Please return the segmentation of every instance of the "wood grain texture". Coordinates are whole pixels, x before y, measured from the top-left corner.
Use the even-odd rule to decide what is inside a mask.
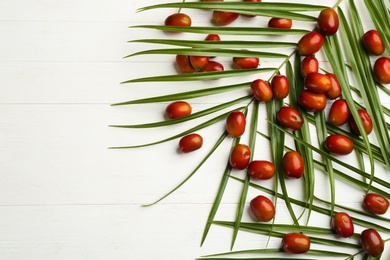
[[[137,13],[137,8],[152,4],[171,1],[138,0],[78,0],[63,1],[57,0],[1,0],[0,8],[0,128],[0,259],[63,260],[107,259],[174,260],[193,259],[203,255],[228,251],[232,234],[230,229],[213,226],[203,247],[199,246],[204,226],[226,164],[231,140],[226,141],[192,179],[179,190],[156,206],[144,208],[139,205],[154,201],[174,187],[192,171],[215,143],[224,127],[223,122],[200,131],[205,137],[205,147],[192,154],[185,155],[177,153],[177,140],[156,146],[132,150],[112,150],[107,147],[145,143],[168,137],[203,121],[203,118],[183,125],[157,129],[137,130],[110,128],[110,124],[144,123],[163,120],[166,103],[112,107],[108,104],[134,99],[203,88],[251,80],[253,76],[236,79],[225,79],[213,82],[165,83],[120,84],[120,82],[137,77],[176,73],[172,57],[164,55],[134,57],[130,59],[121,59],[126,55],[153,46],[126,42],[137,38],[170,38],[170,35],[152,30],[129,29],[128,26],[140,24],[162,24],[165,17],[176,10],[168,9]],[[233,220],[241,186],[238,182],[230,181],[216,219]],[[195,112],[245,94],[248,90],[239,90],[234,92],[194,99],[192,103]],[[268,241],[266,237],[240,232],[235,250],[264,247]],[[342,190],[336,200],[358,208],[361,192],[338,183]],[[209,13],[193,10],[187,10],[197,25],[210,25]],[[270,158],[268,142],[258,137],[260,149],[255,152],[258,158]],[[264,26],[268,20],[264,18],[249,19],[240,18],[234,26],[247,24]],[[325,184],[326,176],[319,176],[318,192],[325,197],[329,195]],[[291,222],[282,202],[278,207],[281,222]],[[299,197],[301,193],[292,181],[287,182],[291,193]],[[313,224],[326,225],[328,219],[318,216],[312,219]],[[278,66],[278,61],[263,59],[261,65],[267,67]],[[260,127],[266,130],[264,106],[260,113]],[[181,39],[203,39],[203,35],[184,35],[176,36]],[[219,60],[229,69],[232,59],[224,57]],[[363,18],[368,29],[373,27],[366,14]],[[252,221],[249,211],[244,211],[244,221]],[[299,28],[311,28],[314,24],[306,25],[298,22]],[[279,245],[279,239],[271,239],[270,245]],[[251,188],[248,198],[259,193]],[[313,4],[324,4],[319,0],[311,0]],[[236,176],[244,176],[244,172],[235,171]],[[272,187],[273,183],[269,181],[261,184]],[[345,196],[355,192],[358,196]]]

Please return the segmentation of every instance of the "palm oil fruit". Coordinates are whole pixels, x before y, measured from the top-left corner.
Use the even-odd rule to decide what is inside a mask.
[[[320,12],[317,22],[317,26],[320,33],[325,36],[334,35],[337,31],[339,27],[339,21],[337,12],[334,9],[330,8],[326,8]]]
[[[324,74],[320,73],[314,73],[308,73],[304,79],[304,86],[309,90],[316,93],[325,93],[331,89],[332,82],[331,81],[329,77]]]
[[[297,45],[298,50],[300,54],[300,55],[305,56],[312,55],[320,50],[324,42],[324,38],[323,37],[320,33],[314,31],[306,34],[300,39]]]
[[[260,102],[267,102],[271,100],[273,96],[272,90],[270,86],[266,81],[259,79],[257,79],[251,83],[251,89],[254,97]]]
[[[291,29],[292,25],[292,21],[291,19],[283,18],[271,18],[268,23],[268,27],[271,28],[289,29]]]
[[[368,30],[363,36],[362,41],[365,48],[368,53],[374,55],[380,55],[384,52],[385,48],[381,38],[377,30]]]
[[[363,231],[362,232],[360,238],[360,242],[362,247],[367,254],[374,257],[377,257],[381,255],[384,249],[384,242],[382,238],[378,232],[374,229],[370,228]]]
[[[268,222],[274,218],[275,214],[275,207],[272,201],[267,198],[267,197],[260,195],[251,200],[250,205],[251,210],[257,220],[264,222]]]
[[[350,116],[350,111],[347,103],[346,100],[342,99],[338,99],[332,103],[331,107],[329,111],[328,120],[329,123],[336,126],[340,126],[346,123],[348,120]]]
[[[271,83],[271,88],[273,93],[273,97],[276,99],[283,99],[287,97],[288,96],[290,87],[289,86],[289,82],[287,77],[283,75],[276,75],[272,78]]]
[[[311,242],[309,237],[301,233],[288,233],[283,237],[282,244],[282,248],[285,252],[293,254],[301,254],[305,253],[309,251]]]
[[[249,146],[242,144],[237,144],[232,150],[230,154],[229,160],[230,166],[234,169],[242,170],[246,168],[248,166],[250,159],[251,152]]]
[[[294,151],[289,151],[284,154],[283,159],[283,171],[285,175],[289,178],[297,178],[295,179],[301,178],[304,173],[304,162],[302,157],[298,152]]]
[[[292,130],[298,130],[302,128],[303,124],[303,118],[300,112],[293,108],[286,106],[280,109],[277,113],[277,121],[283,126]]]
[[[228,116],[226,120],[226,129],[228,133],[231,137],[240,137],[245,131],[246,123],[246,119],[245,114],[239,111],[235,111],[237,112],[231,112]]]
[[[354,233],[354,225],[352,219],[347,213],[343,212],[339,212],[334,214],[331,225],[333,230],[341,237],[347,238],[352,236]]]
[[[312,73],[318,73],[319,69],[319,64],[318,59],[313,56],[307,56],[302,60],[301,65],[301,74],[303,78],[306,77],[307,74]]]
[[[331,153],[339,155],[345,155],[349,154],[353,151],[354,147],[354,145],[351,139],[346,136],[339,134],[332,134],[327,137],[325,141],[325,148]]]
[[[224,71],[224,67],[221,63],[214,61],[209,61],[206,66],[201,69],[200,68],[200,72],[211,72]]]
[[[208,34],[205,39],[207,41],[220,41],[220,36],[217,34]]]
[[[165,26],[191,26],[192,22],[191,18],[187,14],[181,13],[176,13],[167,17],[165,21]]]
[[[390,83],[390,58],[386,57],[383,57],[379,58],[375,61],[373,71],[374,71],[374,75],[377,81],[382,84],[386,84]]]
[[[167,115],[170,119],[178,118],[190,115],[192,111],[191,105],[187,102],[183,101],[177,101],[168,105],[165,110]]]
[[[334,74],[330,73],[326,73],[325,75],[330,79],[331,83],[331,87],[328,91],[324,93],[328,99],[334,100],[334,99],[338,98],[341,94],[341,87],[339,82],[337,78]]]
[[[265,160],[255,160],[251,162],[250,162],[248,166],[247,172],[252,178],[262,180],[266,180],[270,179],[274,176],[276,167],[273,163]]]
[[[195,71],[195,70],[191,65],[189,60],[189,56],[185,55],[177,55],[176,58],[176,64],[177,68],[180,72],[185,74],[190,73],[194,73]]]
[[[201,148],[203,144],[203,137],[198,134],[194,133],[185,136],[180,139],[179,144],[179,150],[183,152],[184,153],[188,153],[197,150]]]
[[[364,128],[367,135],[371,133],[373,128],[373,125],[372,120],[370,116],[366,111],[362,109],[358,109],[358,111],[357,111],[362,123]],[[361,134],[360,131],[357,126],[355,119],[351,116],[350,119],[350,124],[351,128],[355,134],[359,135]]]
[[[212,22],[214,25],[221,26],[225,26],[232,23],[233,22],[239,17],[239,13],[221,11],[215,10],[212,15]]]
[[[207,56],[189,56],[189,60],[192,67],[197,71],[198,71],[204,68],[209,62],[209,57]]]
[[[369,211],[375,214],[381,215],[386,213],[389,207],[389,201],[384,197],[378,194],[372,193],[368,193],[365,197],[363,203],[364,208],[365,208]]]
[[[310,91],[304,90],[299,94],[298,99],[298,103],[304,108],[308,111],[319,112],[317,111],[322,111],[325,109],[327,100],[326,101],[326,96],[322,93],[315,93]]]
[[[234,57],[233,60],[233,62],[237,68],[242,69],[253,69],[258,67],[259,63],[259,58],[253,57]]]

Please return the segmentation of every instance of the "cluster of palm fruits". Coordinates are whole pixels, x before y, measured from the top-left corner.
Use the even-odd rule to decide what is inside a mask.
[[[345,100],[341,98],[341,87],[334,73],[319,73],[319,63],[314,54],[320,50],[324,42],[324,37],[331,36],[337,32],[339,26],[338,15],[333,9],[327,8],[320,12],[317,24],[317,30],[308,33],[301,38],[297,45],[297,50],[303,58],[301,62],[301,72],[304,89],[298,96],[298,103],[305,110],[309,112],[323,111],[326,107],[328,100],[335,100],[330,107],[328,118],[328,123],[337,126],[341,126],[349,122],[350,127],[355,134],[359,136],[360,132]],[[231,151],[229,157],[230,166],[234,169],[245,170],[252,178],[260,180],[268,180],[274,176],[276,167],[272,162],[265,160],[251,160],[251,152],[249,146],[244,144],[237,144]],[[275,75],[270,82],[260,79],[254,80],[250,86],[254,99],[260,102],[268,102],[272,99],[285,99],[289,93],[289,83],[287,77],[283,75]],[[181,73],[220,71],[225,70],[219,62],[210,61],[211,57],[197,56],[177,55],[176,60],[177,67]],[[251,200],[250,209],[256,219],[263,222],[271,221],[274,217],[276,212],[273,202],[265,196],[259,195]],[[282,169],[287,178],[301,178],[304,173],[304,161],[300,154],[294,150],[284,153]],[[310,249],[310,238],[301,233],[290,233],[285,235],[282,241],[282,249],[287,252],[295,254],[304,253]],[[384,248],[384,243],[379,233],[373,229],[366,229],[360,234],[361,246],[370,256],[379,256]],[[353,141],[345,135],[333,134],[326,138],[324,146],[331,154],[346,155],[352,152],[354,148]],[[284,106],[277,113],[277,120],[280,125],[293,131],[298,130],[303,126],[303,117],[299,111],[289,106]],[[331,226],[335,233],[342,237],[351,237],[354,233],[354,225],[351,217],[345,212],[336,212],[332,218]],[[238,138],[244,134],[246,126],[246,115],[240,111],[230,112],[226,120],[226,131],[232,138]],[[370,193],[365,196],[362,207],[373,214],[384,214],[389,206],[389,200],[377,194]],[[378,55],[384,53],[384,46],[377,31],[372,30],[364,34],[362,42],[369,54]],[[385,56],[376,60],[373,70],[377,81],[383,84],[390,83],[390,59]],[[199,134],[193,133],[182,138],[179,142],[179,149],[185,153],[200,149],[204,141]],[[190,104],[184,101],[178,101],[170,104],[166,109],[167,116],[172,119],[190,115],[192,111]],[[218,26],[225,26],[236,20],[240,14],[231,12],[213,11],[212,22]],[[191,19],[187,14],[177,13],[168,17],[164,24],[168,26],[191,26]],[[259,58],[234,57],[233,62],[237,68],[244,69],[257,68],[259,64]],[[371,133],[373,126],[370,115],[363,109],[358,109],[358,114],[367,134]],[[273,18],[268,23],[269,27],[289,29],[293,26],[291,19]],[[210,34],[204,40],[219,41],[220,37],[214,34]],[[221,2],[224,0],[202,0],[202,2]],[[242,0],[246,2],[261,2],[261,0]],[[255,17],[250,15],[244,15],[248,17]]]

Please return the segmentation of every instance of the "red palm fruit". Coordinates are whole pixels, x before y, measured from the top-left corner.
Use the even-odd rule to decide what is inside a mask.
[[[259,79],[257,79],[251,83],[251,89],[254,96],[259,102],[267,102],[271,100],[273,96],[271,87],[270,86],[266,81]]]
[[[370,228],[363,231],[360,238],[361,245],[364,250],[368,255],[372,256],[377,257],[381,255],[384,249],[384,242],[382,238],[378,232],[374,229]]]
[[[165,25],[168,26],[191,26],[192,22],[190,16],[186,15],[188,14],[180,13],[176,13],[167,17],[165,21]]]
[[[166,107],[166,112],[167,116],[171,119],[183,117],[191,114],[192,110],[191,106],[188,102],[182,101],[177,101],[170,104]]]
[[[318,19],[317,24],[319,31],[322,35],[334,35],[337,31],[339,27],[339,22],[338,15],[334,9],[330,8],[326,8],[320,12]]]
[[[377,59],[374,65],[373,72],[374,70],[374,75],[377,81],[382,84],[386,84],[390,83],[390,58],[386,57],[382,57],[378,59]]]
[[[362,122],[364,128],[367,135],[371,133],[373,128],[373,125],[372,120],[370,116],[366,111],[362,109],[358,109],[358,111],[357,111]],[[350,119],[350,124],[351,128],[355,134],[359,135],[361,134],[357,126],[355,119],[351,116]]]
[[[259,58],[253,57],[234,57],[233,60],[233,62],[238,68],[243,69],[250,69],[257,68],[259,64]]]
[[[316,112],[324,110],[326,106],[326,96],[322,93],[315,93],[310,91],[304,90],[299,94],[298,101],[300,105],[308,111],[312,111]]]
[[[301,178],[304,173],[304,162],[301,156],[298,152],[294,151],[288,151],[283,157],[283,170],[285,174],[288,178]]]
[[[304,80],[304,86],[309,90],[316,93],[325,93],[330,90],[332,83],[329,77],[324,74],[318,73],[311,73],[307,74]]]
[[[293,108],[289,107],[283,107],[278,111],[277,116],[277,121],[283,126],[290,129],[295,130],[299,130],[303,125],[303,118],[299,111],[298,111]]]
[[[262,160],[255,160],[251,162],[250,162],[248,166],[248,170],[247,171],[250,176],[256,179],[265,180],[267,180],[273,177],[275,173],[275,168],[276,168],[274,164],[268,161]]]
[[[218,26],[224,26],[229,24],[235,21],[239,16],[239,13],[221,11],[215,10],[212,15],[212,23]]]
[[[376,55],[380,55],[384,52],[385,48],[381,38],[379,34],[376,30],[368,30],[363,36],[362,41],[365,48],[369,54]]]
[[[340,236],[345,238],[350,237],[354,234],[354,225],[352,219],[347,213],[343,212],[339,212],[335,214],[334,214],[331,225],[333,230]]]
[[[292,21],[291,19],[283,18],[271,18],[268,23],[268,27],[273,28],[287,29],[291,29],[292,25]]]
[[[288,96],[289,92],[289,84],[288,79],[286,76],[282,75],[275,75],[272,79],[271,84],[271,88],[275,99],[282,99]]]
[[[250,205],[251,210],[254,215],[258,220],[263,222],[267,222],[273,219],[275,215],[275,207],[271,200],[264,196],[260,195],[251,200]]]
[[[346,136],[338,134],[332,134],[327,137],[325,141],[325,148],[331,153],[337,154],[340,155],[345,155],[350,154],[353,150],[354,149],[354,145],[351,139]]]
[[[347,122],[350,115],[350,111],[347,103],[345,99],[340,99],[335,101],[334,101],[330,108],[328,118],[328,122],[336,126],[340,126],[346,123]]]
[[[194,73],[195,71],[195,70],[191,65],[189,59],[189,57],[185,55],[177,55],[176,58],[176,63],[178,70],[182,73]]]
[[[369,211],[375,214],[380,214],[378,215],[384,214],[386,213],[389,207],[389,201],[384,197],[378,194],[370,193],[368,193],[365,197],[364,201],[363,202],[363,206]]]
[[[191,65],[194,69],[198,71],[205,67],[208,63],[209,61],[209,57],[205,56],[189,56],[189,60]]]
[[[293,254],[299,254],[306,253],[310,248],[310,238],[305,235],[301,233],[289,233],[284,236],[282,242],[282,249],[286,252]]]
[[[179,148],[183,153],[187,153],[200,149],[203,143],[203,138],[199,134],[193,133],[195,134],[190,134],[180,139],[179,144]]]
[[[246,118],[243,112],[238,111],[236,112],[231,112],[228,116],[226,122],[226,129],[230,136],[235,137],[239,137],[245,132],[246,122]]]
[[[220,41],[220,36],[217,34],[210,34],[206,36],[205,40],[208,41]]]
[[[243,0],[243,2],[260,2],[263,0]],[[252,18],[256,16],[254,15],[250,15],[244,14],[243,16]]]
[[[330,73],[327,73],[324,75],[328,76],[331,82],[331,87],[328,91],[324,93],[328,99],[333,99],[331,100],[338,98],[341,94],[341,87],[339,82],[337,78],[334,74]]]
[[[318,73],[319,69],[319,63],[317,59],[313,56],[307,56],[302,60],[301,65],[301,74],[303,78],[308,74],[311,73]]]
[[[249,163],[251,152],[249,146],[242,144],[237,144],[232,150],[230,154],[229,161],[230,164],[232,168],[242,170],[246,168]]]
[[[300,39],[297,45],[298,50],[301,55],[304,56],[312,55],[321,49],[322,46],[324,42],[324,39],[322,35],[317,32],[312,31],[306,34]]]
[[[209,61],[207,65],[200,70],[200,72],[209,72],[224,71],[224,68],[222,64],[218,62],[213,61]]]

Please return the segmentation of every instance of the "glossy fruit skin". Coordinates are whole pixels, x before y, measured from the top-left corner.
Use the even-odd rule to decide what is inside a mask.
[[[183,101],[177,101],[168,105],[165,110],[167,115],[170,119],[178,118],[190,115],[192,111],[191,105],[187,102]]]
[[[365,48],[369,54],[376,55],[380,55],[384,52],[385,48],[381,38],[379,34],[376,30],[368,30],[363,36],[362,41]]]
[[[328,91],[323,94],[325,94],[327,98],[332,100],[338,98],[341,94],[341,87],[339,82],[337,78],[334,74],[330,73],[326,73],[325,75],[330,79],[331,83],[331,87]]]
[[[238,111],[236,112],[231,112],[228,116],[226,122],[226,129],[230,136],[235,137],[239,137],[245,132],[246,122],[246,118],[243,112]]]
[[[370,116],[366,111],[362,109],[358,109],[358,111],[357,111],[362,122],[364,128],[367,135],[371,133],[373,128],[373,125],[372,120]],[[350,116],[350,124],[351,128],[355,134],[360,135],[360,132],[357,126],[356,122],[352,116]]]
[[[209,57],[205,56],[189,56],[189,60],[192,67],[197,71],[198,71],[204,68],[209,62]]]
[[[347,213],[343,212],[339,212],[335,214],[334,215],[332,221],[332,229],[341,237],[348,238],[346,237],[351,237],[354,233],[354,225],[352,219]]]
[[[256,179],[262,180],[266,180],[270,179],[274,176],[276,168],[274,164],[268,161],[262,160],[255,160],[249,163],[247,171],[250,176]]]
[[[206,36],[205,40],[208,41],[220,41],[220,36],[217,34],[210,34]]]
[[[193,133],[195,134],[190,134],[181,138],[179,142],[179,149],[184,153],[188,153],[197,150],[201,148],[203,144],[203,138],[199,134]]]
[[[378,232],[374,229],[365,229],[361,234],[360,241],[362,247],[368,255],[376,257],[381,255],[384,249],[384,242],[382,238]]]
[[[304,86],[309,90],[316,93],[324,93],[330,90],[332,82],[331,81],[329,77],[324,74],[320,73],[308,73],[304,79]]]
[[[200,68],[200,72],[209,72],[224,71],[224,68],[222,64],[218,62],[214,61],[209,61],[207,65],[201,69]]]
[[[254,96],[259,102],[267,102],[271,100],[273,96],[272,90],[270,86],[266,81],[259,79],[257,79],[251,83],[251,89]]]
[[[186,15],[188,14],[180,13],[176,13],[167,17],[165,21],[165,25],[168,26],[191,26],[192,22],[190,16]]]
[[[288,96],[290,87],[289,86],[289,82],[287,77],[283,75],[277,75],[273,77],[271,83],[271,88],[273,93],[273,97],[276,99],[283,99],[287,97]]]
[[[273,28],[287,29],[291,29],[292,25],[292,21],[291,19],[281,18],[271,18],[268,23],[268,27]]]
[[[288,107],[283,107],[278,111],[277,116],[277,121],[283,126],[290,129],[295,130],[299,130],[303,125],[303,118],[299,111],[295,110],[294,108]]]
[[[309,91],[305,90],[300,93],[300,94],[298,98],[298,103],[304,108],[308,111],[312,111],[316,112],[325,110],[327,100],[325,95],[321,93],[316,93]]]
[[[243,69],[250,69],[257,68],[259,64],[260,61],[259,58],[251,57],[234,57],[233,60],[233,62],[238,68]]]
[[[230,165],[233,169],[237,169],[242,170],[246,168],[249,163],[250,159],[251,152],[249,146],[242,144],[238,144],[231,150],[229,161]]]
[[[375,77],[378,82],[382,84],[386,84],[390,83],[390,58],[386,57],[382,57],[378,59],[377,59],[375,63],[374,62],[374,67],[373,69]]]
[[[286,252],[293,254],[299,254],[306,253],[310,248],[310,238],[305,235],[301,233],[289,233],[284,236],[282,242],[282,249]]]
[[[327,137],[325,141],[325,147],[329,152],[340,155],[346,155],[352,152],[354,148],[354,145],[351,139],[343,135],[337,134],[332,134]]]
[[[186,73],[184,74],[190,73],[194,73],[195,71],[195,70],[191,65],[189,61],[189,57],[186,55],[177,55],[176,58],[176,63],[178,70],[182,73]]]
[[[301,178],[304,173],[304,162],[301,156],[298,152],[294,151],[289,151],[288,153],[287,151],[283,157],[283,170],[285,174],[288,178]]]
[[[330,8],[326,8],[320,12],[318,19],[317,24],[319,31],[322,35],[334,35],[337,31],[339,27],[339,22],[338,15],[334,9]]]
[[[225,26],[232,23],[233,22],[239,17],[239,13],[221,11],[215,10],[212,15],[212,23],[218,26]]]
[[[346,100],[342,99],[337,99],[339,100],[334,101],[330,108],[328,118],[328,122],[336,126],[340,126],[346,123],[348,120],[350,116],[350,111],[347,103]]]
[[[317,59],[313,56],[307,56],[302,60],[301,65],[301,74],[303,78],[306,77],[307,74],[312,73],[318,73],[319,69],[319,64],[318,59]]]
[[[324,39],[322,35],[317,32],[312,31],[306,34],[300,39],[297,46],[299,53],[303,56],[313,55],[315,53],[320,50],[324,42]]]
[[[271,200],[270,201],[267,197],[260,195],[251,200],[250,205],[251,210],[254,215],[258,220],[263,222],[267,222],[273,219],[275,215],[275,207]]]
[[[381,215],[386,213],[389,207],[389,201],[384,197],[378,194],[370,193],[368,194],[367,194],[363,202],[363,206],[369,211],[375,214]]]

